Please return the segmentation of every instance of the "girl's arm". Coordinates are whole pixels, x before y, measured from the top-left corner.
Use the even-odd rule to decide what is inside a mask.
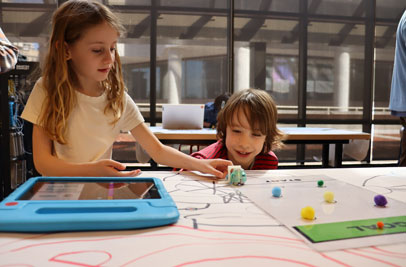
[[[158,163],[176,168],[195,170],[205,173],[209,173],[223,179],[227,173],[227,166],[232,165],[231,161],[220,159],[206,159],[208,160],[197,159],[183,153],[171,147],[162,144],[143,122],[130,131],[135,138],[153,159]]]
[[[104,176],[108,177],[115,176],[136,176],[141,171],[137,170],[129,172],[119,172],[125,169],[124,165],[116,161],[104,159],[96,162],[78,163],[72,163],[58,158],[52,154],[52,141],[45,132],[43,128],[37,125],[34,125],[32,138],[33,146],[33,159],[36,170],[41,174],[45,176]]]

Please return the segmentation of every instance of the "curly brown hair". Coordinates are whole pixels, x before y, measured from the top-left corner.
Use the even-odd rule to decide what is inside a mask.
[[[271,96],[266,91],[257,89],[246,89],[235,93],[231,96],[223,109],[219,113],[217,119],[218,120],[217,127],[217,136],[225,145],[227,125],[232,125],[233,123],[234,114],[236,114],[240,111],[243,111],[250,125],[251,129],[257,129],[266,137],[263,148],[262,153],[267,153],[272,150],[278,149],[282,147],[282,141],[284,138],[284,134],[276,127],[277,119],[277,108]]]

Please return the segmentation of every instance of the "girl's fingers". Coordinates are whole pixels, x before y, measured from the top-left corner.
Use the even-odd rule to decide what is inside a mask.
[[[141,170],[139,169],[135,170],[132,171],[133,176],[137,176],[141,174]]]
[[[107,159],[108,163],[109,166],[114,168],[118,170],[125,170],[126,166],[123,164],[119,162],[112,160],[108,160]]]
[[[211,174],[215,175],[217,178],[224,178],[226,174],[225,173],[218,170],[214,168],[212,168],[212,170]]]
[[[124,177],[131,177],[138,176],[141,172],[142,171],[138,169],[136,170],[125,172],[119,172],[119,176]]]

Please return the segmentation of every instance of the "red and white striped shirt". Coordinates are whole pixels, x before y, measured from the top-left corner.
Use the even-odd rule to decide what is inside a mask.
[[[228,160],[227,153],[227,149],[220,139],[219,141],[199,151],[190,155],[196,158],[203,159],[210,159],[219,158]],[[252,166],[251,170],[258,170],[277,169],[278,165],[278,157],[271,151],[266,154],[260,153],[255,157],[253,166]]]

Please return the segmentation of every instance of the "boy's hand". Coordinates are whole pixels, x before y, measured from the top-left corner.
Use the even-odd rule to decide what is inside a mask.
[[[119,162],[112,160],[107,159],[103,159],[96,162],[92,163],[92,169],[91,173],[95,173],[90,176],[96,176],[117,177],[133,177],[138,175],[142,172],[139,169],[131,171],[122,171],[126,169],[125,165]]]

